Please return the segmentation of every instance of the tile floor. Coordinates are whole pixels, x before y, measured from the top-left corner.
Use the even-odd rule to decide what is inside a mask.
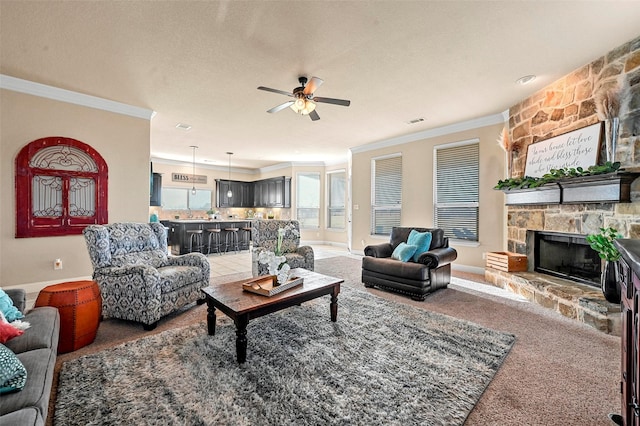
[[[207,256],[211,266],[211,277],[233,274],[241,272],[251,272],[251,253],[248,249],[237,253],[213,254]],[[338,256],[347,256],[360,259],[360,256],[350,254],[346,248],[324,245],[313,245],[315,259],[320,259]]]

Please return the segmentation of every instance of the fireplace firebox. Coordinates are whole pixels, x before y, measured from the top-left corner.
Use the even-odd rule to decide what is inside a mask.
[[[597,287],[600,287],[601,261],[597,252],[592,249],[587,241],[585,235],[540,231],[527,231],[527,243],[529,260],[534,266],[534,271],[567,279]],[[533,256],[533,262],[530,261]]]

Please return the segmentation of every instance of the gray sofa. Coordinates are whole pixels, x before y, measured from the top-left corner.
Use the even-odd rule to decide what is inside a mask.
[[[21,391],[0,395],[0,426],[15,426],[44,425],[47,417],[56,361],[60,327],[60,317],[57,309],[52,307],[38,307],[26,312],[26,294],[24,290],[18,289],[4,289],[14,304],[25,316],[22,320],[32,324],[22,335],[9,340],[5,345],[14,352],[25,367],[27,374],[27,381],[25,386]]]

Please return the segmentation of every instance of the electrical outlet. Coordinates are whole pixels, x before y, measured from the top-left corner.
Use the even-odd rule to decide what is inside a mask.
[[[482,255],[482,259],[485,260],[486,260],[486,252],[483,252]]]
[[[359,210],[359,204],[354,204],[353,207],[354,210]]]
[[[55,259],[53,264],[54,268],[54,270],[59,270],[63,269],[62,259]]]

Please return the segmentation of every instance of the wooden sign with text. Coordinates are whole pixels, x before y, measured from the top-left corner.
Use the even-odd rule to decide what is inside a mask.
[[[207,175],[195,175],[189,174],[172,172],[171,176],[172,178],[172,182],[194,183],[201,184],[207,184]]]
[[[525,170],[525,176],[540,177],[553,169],[581,167],[585,169],[597,164],[602,130],[602,122],[542,141],[529,145],[528,147]]]

